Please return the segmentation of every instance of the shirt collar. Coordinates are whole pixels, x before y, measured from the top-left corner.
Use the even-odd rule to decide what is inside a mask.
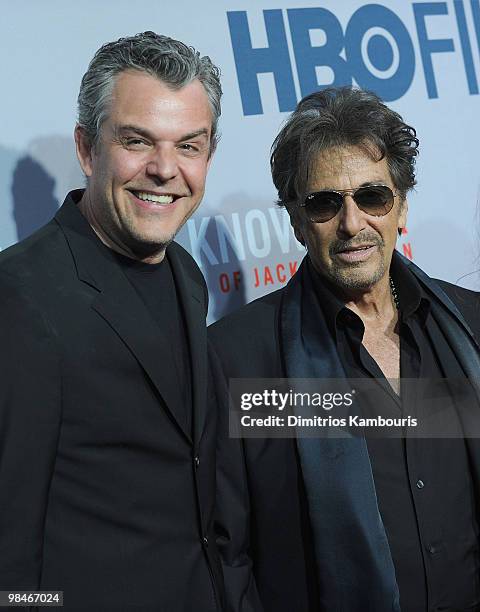
[[[415,314],[419,316],[422,323],[426,321],[430,308],[430,299],[414,275],[409,271],[407,266],[403,263],[394,250],[390,270],[390,274],[397,292],[400,308],[400,314],[403,321],[407,320]]]
[[[335,294],[331,283],[319,273],[315,269],[310,259],[307,254],[307,269],[311,277],[313,285],[315,289],[315,296],[323,312],[328,327],[333,337],[336,339],[337,324],[341,318],[345,318],[350,323],[357,320],[363,325],[360,318],[352,311],[346,307],[344,302]]]
[[[394,251],[390,271],[397,292],[400,309],[400,317],[404,321],[417,313],[420,318],[421,323],[425,323],[430,309],[430,300],[415,277],[409,270]],[[359,322],[363,324],[358,316],[345,306],[344,302],[334,293],[331,283],[316,271],[309,257],[307,263],[307,268],[315,288],[316,296],[322,309],[331,333],[336,337],[336,328],[341,319],[347,323]]]

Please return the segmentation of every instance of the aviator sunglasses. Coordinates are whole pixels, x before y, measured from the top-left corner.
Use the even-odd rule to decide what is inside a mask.
[[[398,194],[385,185],[379,185],[373,184],[349,190],[322,190],[309,194],[300,206],[305,208],[308,217],[312,222],[321,223],[328,221],[335,217],[343,205],[345,196],[350,194],[359,209],[368,214],[374,216],[384,216],[390,212],[394,203],[394,197]]]

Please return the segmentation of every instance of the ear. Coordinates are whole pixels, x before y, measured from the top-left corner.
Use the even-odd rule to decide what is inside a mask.
[[[397,226],[399,231],[400,230],[406,227],[408,208],[408,202],[406,197],[400,204],[400,208],[399,213]]]
[[[296,216],[295,211],[291,211],[287,209],[288,212],[290,217],[290,221],[292,228],[293,228],[295,237],[299,243],[303,245],[305,247],[306,243],[302,233],[299,227],[298,217],[297,219]]]
[[[206,173],[207,171],[207,174],[209,170],[216,150],[216,146],[215,149],[211,151],[211,152],[207,161]]]
[[[294,232],[295,237],[300,244],[305,247],[305,241],[302,234],[301,233],[298,228],[299,227],[293,226]]]
[[[92,159],[92,146],[89,139],[86,134],[84,128],[83,128],[77,124],[74,131],[74,136],[76,147],[76,154],[83,172],[87,178],[91,176],[93,168]]]
[[[208,172],[210,168],[212,160],[217,149],[218,143],[219,138],[217,133],[217,135],[212,143],[212,134],[210,129],[209,142],[209,151],[206,170],[208,174]]]

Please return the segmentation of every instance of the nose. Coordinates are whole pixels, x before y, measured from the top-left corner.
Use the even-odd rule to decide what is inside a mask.
[[[146,168],[146,174],[151,177],[156,178],[162,183],[164,183],[174,178],[178,172],[178,168],[175,150],[165,147],[163,148],[154,150],[148,160]]]
[[[339,221],[337,231],[343,238],[351,238],[358,234],[366,225],[364,214],[357,206],[351,195],[345,195],[343,205],[339,213]]]

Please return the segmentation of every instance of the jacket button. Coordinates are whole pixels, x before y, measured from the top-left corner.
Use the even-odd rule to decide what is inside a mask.
[[[196,457],[195,455],[194,462],[195,468],[197,468],[198,469],[200,465],[200,459],[198,455]]]
[[[417,488],[419,489],[423,489],[425,485],[423,481],[420,478],[416,483]]]
[[[205,536],[202,538],[202,542],[205,547],[208,547],[209,541],[208,542],[208,538],[209,537]]]

